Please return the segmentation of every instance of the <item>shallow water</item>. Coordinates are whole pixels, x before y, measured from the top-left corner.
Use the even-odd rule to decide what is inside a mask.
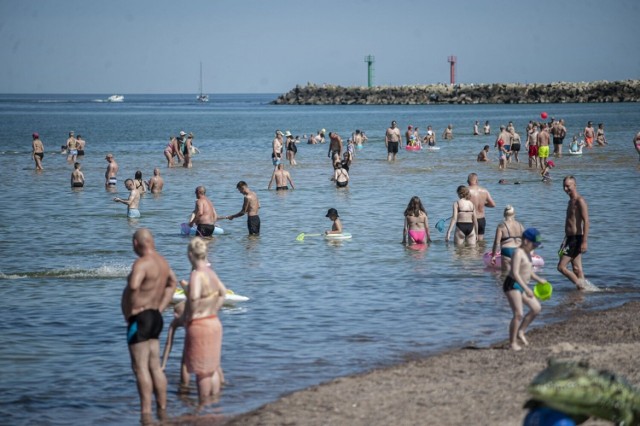
[[[224,328],[223,365],[228,382],[218,403],[205,411],[228,414],[247,411],[291,391],[337,377],[466,344],[483,345],[506,338],[510,314],[497,274],[484,268],[481,256],[489,248],[504,205],[514,204],[519,221],[541,230],[545,245],[537,251],[548,263],[539,273],[554,283],[554,292],[536,325],[561,318],[576,310],[604,308],[639,298],[638,233],[638,158],[630,143],[640,121],[640,104],[470,106],[267,106],[276,95],[227,95],[205,105],[196,104],[190,96],[128,96],[122,105],[92,101],[103,96],[14,96],[0,95],[0,191],[5,199],[0,210],[0,282],[3,344],[0,348],[0,363],[4,366],[0,388],[0,415],[9,424],[132,424],[138,422],[138,397],[126,347],[119,299],[134,256],[130,236],[140,226],[151,228],[159,251],[166,257],[180,278],[187,278],[186,242],[179,227],[193,209],[195,186],[204,184],[220,215],[238,212],[243,200],[234,185],[245,179],[261,199],[262,232],[260,238],[248,238],[244,218],[220,222],[226,233],[212,241],[210,261],[227,286],[252,300],[221,313]],[[508,171],[499,171],[496,163],[478,164],[474,159],[484,144],[493,145],[494,137],[470,137],[474,120],[491,120],[494,136],[499,124],[512,120],[520,131],[543,110],[566,119],[570,136],[582,129],[588,120],[605,123],[609,146],[558,159],[551,184],[542,184],[524,163],[510,165]],[[273,131],[277,128],[301,135],[322,128],[340,133],[344,139],[356,128],[365,129],[371,141],[357,153],[348,190],[332,186],[326,145],[299,145],[298,166],[290,170],[297,190],[285,193],[265,190],[273,168],[269,160]],[[567,196],[562,190],[561,177],[573,173],[590,207],[591,233],[584,263],[588,279],[604,291],[579,295],[555,269],[556,251],[562,239]],[[458,248],[443,241],[444,235],[433,228],[438,219],[449,217],[457,186],[473,171],[479,174],[481,184],[489,189],[499,208],[487,210],[488,242],[477,248]],[[433,125],[439,135],[448,123],[454,124],[454,141],[439,142],[440,152],[401,152],[393,165],[386,162],[383,134],[392,118],[402,125]],[[111,201],[114,196],[127,196],[123,182],[139,168],[148,179],[154,166],[160,166],[166,182],[164,194],[143,196],[140,220],[127,220],[124,206]],[[401,246],[403,211],[412,195],[420,196],[428,211],[434,243],[424,250],[410,250]],[[162,152],[170,134],[193,131],[201,154],[194,157],[194,169],[167,169]],[[71,167],[57,151],[71,129],[87,139],[86,157],[81,160],[88,185],[82,190],[69,189]],[[195,412],[195,388],[186,399],[177,396],[180,350],[174,349],[168,367],[170,417]],[[299,232],[318,233],[331,226],[325,215],[328,207],[336,207],[352,240],[329,242],[318,236],[295,241]],[[104,191],[105,153],[113,152],[120,166],[117,194]],[[30,155],[30,133],[38,130],[45,144],[44,173],[35,173]],[[523,185],[497,185],[500,178],[523,181]],[[174,348],[182,345],[183,331],[178,332]],[[173,313],[164,313],[167,324]]]

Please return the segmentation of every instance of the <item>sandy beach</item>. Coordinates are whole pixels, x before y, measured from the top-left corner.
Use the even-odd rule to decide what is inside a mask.
[[[603,311],[577,313],[568,320],[532,330],[529,334],[530,346],[518,353],[506,349],[506,341],[487,348],[465,348],[354,376],[341,378],[284,396],[251,412],[224,420],[223,425],[408,425],[427,424],[450,425],[520,425],[526,413],[521,407],[527,399],[526,386],[545,367],[548,358],[579,360],[588,360],[591,366],[608,370],[621,375],[634,385],[640,384],[640,372],[637,355],[640,351],[640,302],[631,302],[620,307]],[[213,419],[202,418],[198,420],[191,418],[186,423],[211,424]],[[591,419],[586,424],[611,424]]]

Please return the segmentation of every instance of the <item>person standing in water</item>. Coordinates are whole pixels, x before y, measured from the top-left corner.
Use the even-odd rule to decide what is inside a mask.
[[[477,241],[477,228],[478,228],[475,205],[472,201],[469,189],[466,186],[462,185],[457,188],[458,200],[453,203],[453,211],[451,221],[447,231],[445,241],[449,242],[452,231],[455,227],[454,242],[457,246],[466,242],[472,245],[476,245]]]
[[[244,195],[244,200],[242,208],[238,213],[225,217],[229,220],[248,214],[247,223],[249,235],[259,235],[260,231],[260,220],[259,213],[260,203],[256,193],[250,190],[246,182],[242,181],[239,181],[236,187],[238,191]]]
[[[44,149],[43,144],[39,137],[39,134],[36,132],[32,134],[32,158],[34,159],[36,170],[43,170],[42,162],[44,154]]]
[[[70,162],[75,162],[78,154],[77,140],[74,135],[74,131],[70,131],[72,132],[69,132],[69,138],[67,139],[66,146],[68,155],[67,157],[67,161]]]
[[[126,179],[125,184],[126,188],[130,191],[128,198],[126,200],[116,197],[112,201],[117,202],[127,205],[127,218],[140,218],[140,213],[138,209],[140,198],[140,193],[135,187],[134,181],[131,179]]]
[[[108,153],[105,158],[108,164],[105,174],[105,186],[109,187],[110,186],[117,186],[117,174],[119,167],[114,158],[112,153]]]
[[[85,180],[84,176],[81,170],[81,165],[79,162],[75,162],[77,163],[74,163],[74,170],[71,175],[70,183],[72,188],[81,188],[84,186]]]
[[[523,349],[518,343],[519,338],[525,346],[529,344],[525,336],[526,330],[541,310],[541,306],[528,285],[532,277],[540,284],[546,281],[534,273],[531,256],[533,249],[539,246],[541,240],[540,233],[534,228],[529,228],[522,233],[522,245],[514,250],[511,268],[503,284],[503,289],[513,313],[509,328],[510,349],[517,351]],[[523,304],[528,306],[530,310],[525,316],[523,312]]]
[[[401,134],[399,129],[395,120],[391,122],[391,126],[386,130],[385,137],[385,145],[388,151],[387,158],[388,161],[395,161],[401,141]]]
[[[503,273],[508,272],[511,265],[511,259],[516,248],[520,246],[524,227],[521,223],[515,220],[515,210],[511,205],[507,205],[503,211],[504,221],[497,226],[492,250],[491,264],[495,266],[498,255],[500,255],[501,269]],[[498,252],[498,247],[501,250]]]
[[[133,263],[121,300],[121,307],[123,315],[128,324],[126,336],[132,369],[136,378],[143,424],[148,424],[152,411],[152,398],[155,393],[158,414],[166,410],[167,396],[167,380],[161,368],[159,337],[163,327],[162,311],[169,305],[177,285],[176,277],[165,259],[156,252],[153,237],[149,230],[142,228],[135,232],[132,239],[134,252],[140,257]]]
[[[164,181],[162,177],[160,175],[160,169],[156,167],[153,172],[153,177],[149,179],[148,184],[148,188],[151,193],[154,194],[162,192],[163,187],[164,185]]]
[[[415,196],[410,199],[410,201],[404,213],[405,218],[404,223],[402,244],[420,244],[431,243],[428,221],[428,215],[419,197]],[[409,238],[407,240],[407,234]]]
[[[274,171],[268,185],[268,190],[270,190],[275,179],[276,185],[276,190],[288,190],[289,188],[287,184],[288,182],[291,186],[291,189],[295,189],[294,184],[288,171],[284,170],[284,164],[280,163]]]
[[[494,208],[496,205],[489,192],[486,188],[482,187],[478,184],[478,177],[476,173],[472,173],[468,175],[467,183],[471,201],[474,203],[477,222],[478,241],[484,240],[486,224],[485,211],[485,207]]]
[[[213,235],[215,230],[215,223],[217,219],[217,214],[212,202],[210,200],[206,195],[206,188],[203,186],[198,186],[195,191],[197,201],[196,199],[195,207],[188,225],[191,227],[195,224],[197,227],[197,235],[204,237],[209,237]]]
[[[563,188],[569,197],[565,223],[565,237],[558,252],[560,259],[556,269],[570,280],[574,284],[578,290],[584,290],[586,286],[584,272],[582,264],[582,254],[587,252],[588,246],[588,240],[590,224],[587,204],[584,198],[578,193],[576,179],[570,175],[564,178],[563,183]],[[572,272],[567,268],[570,262],[572,266]]]

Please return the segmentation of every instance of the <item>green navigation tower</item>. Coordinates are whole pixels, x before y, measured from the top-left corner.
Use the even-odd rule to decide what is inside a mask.
[[[373,86],[374,69],[373,65],[375,61],[375,57],[372,55],[369,55],[365,56],[364,60],[368,65],[368,86],[369,88]]]

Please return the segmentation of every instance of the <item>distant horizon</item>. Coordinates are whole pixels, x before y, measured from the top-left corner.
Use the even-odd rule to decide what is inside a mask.
[[[43,92],[2,92],[0,96],[11,95],[102,95],[110,96],[111,95],[135,96],[140,95],[198,95],[198,92],[140,92],[136,93],[116,92],[51,92],[47,93]],[[564,83],[569,84],[592,83],[604,82],[611,83],[626,81],[640,81],[640,78],[628,78],[630,79],[607,80],[575,81],[556,81],[544,82],[540,81],[534,82],[501,82],[479,83],[458,82],[453,85],[476,85],[480,86],[485,85],[503,84],[526,85],[538,85],[557,84]],[[331,83],[318,83],[308,82],[304,84],[298,84],[283,92],[202,92],[210,96],[221,95],[278,95],[287,93],[292,90],[297,86],[303,87],[308,85],[323,86],[333,86],[351,88],[366,88],[366,85],[353,85],[349,86]],[[375,85],[371,88],[382,87],[403,87],[420,86],[443,85],[452,85],[448,83],[438,82],[440,83],[424,83],[393,85]]]

